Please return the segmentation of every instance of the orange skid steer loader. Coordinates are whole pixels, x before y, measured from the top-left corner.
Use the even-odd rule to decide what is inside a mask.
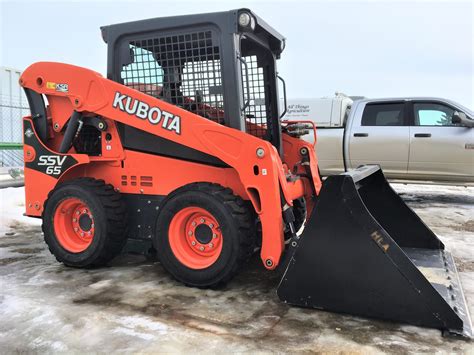
[[[277,292],[282,301],[294,305],[397,321],[441,329],[449,334],[471,337],[471,323],[453,259],[436,236],[388,185],[379,166],[364,166],[352,172],[330,177],[322,184],[318,171],[314,146],[300,138],[315,127],[309,122],[285,122],[281,120],[286,108],[279,109],[279,90],[286,99],[285,83],[277,72],[276,63],[285,47],[284,37],[249,10],[241,9],[235,11],[152,19],[102,27],[102,36],[108,47],[107,80],[94,71],[67,64],[44,62],[35,63],[26,69],[20,80],[28,98],[31,114],[23,120],[26,199],[26,215],[42,218],[45,241],[57,260],[69,266],[88,267],[104,265],[127,247],[155,252],[166,271],[185,284],[198,287],[215,287],[231,280],[258,246],[264,267],[271,270],[280,266],[284,273]],[[296,232],[304,225],[301,236]]]

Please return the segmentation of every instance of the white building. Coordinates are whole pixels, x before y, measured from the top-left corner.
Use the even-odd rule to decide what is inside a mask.
[[[22,143],[22,117],[29,114],[29,109],[27,100],[23,90],[18,82],[21,74],[21,70],[5,67],[0,67],[0,166],[17,166],[22,165],[22,151],[5,149],[6,143]]]

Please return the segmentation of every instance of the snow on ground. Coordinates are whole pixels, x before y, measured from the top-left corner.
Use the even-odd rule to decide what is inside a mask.
[[[277,274],[264,270],[257,258],[233,281],[223,290],[202,290],[185,287],[172,280],[159,264],[137,256],[125,255],[116,259],[111,267],[89,270],[68,268],[56,262],[41,239],[40,220],[22,217],[24,188],[0,189],[0,348],[2,353],[23,352],[194,352],[293,352],[297,351],[374,353],[387,352],[458,352],[474,353],[474,343],[442,337],[439,331],[300,308],[293,308],[279,302],[275,290],[279,280]],[[471,314],[474,315],[474,188],[393,184],[395,188],[442,240],[455,257]]]
[[[25,209],[24,199],[25,201],[24,188],[5,188],[0,190],[0,237],[10,230],[12,225],[32,225],[41,226],[41,220],[23,216]]]

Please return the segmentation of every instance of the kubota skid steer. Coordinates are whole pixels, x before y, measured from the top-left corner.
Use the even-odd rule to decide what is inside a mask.
[[[152,19],[102,27],[102,35],[108,46],[107,80],[94,71],[66,64],[39,62],[26,69],[20,80],[29,102],[32,115],[24,118],[24,148],[27,215],[42,218],[45,241],[57,259],[68,266],[87,267],[103,265],[120,253],[126,242],[154,249],[164,268],[180,281],[190,286],[213,287],[231,279],[259,244],[264,267],[274,269],[281,263],[285,272],[277,292],[282,301],[295,305],[392,320],[441,329],[451,334],[471,336],[471,324],[453,259],[439,240],[390,187],[378,166],[364,166],[353,172],[329,177],[321,184],[313,145],[299,138],[313,128],[308,122],[281,122],[278,79],[285,86],[276,69],[276,62],[284,48],[284,38],[250,10],[241,9],[227,12]],[[295,233],[307,221],[301,236]]]

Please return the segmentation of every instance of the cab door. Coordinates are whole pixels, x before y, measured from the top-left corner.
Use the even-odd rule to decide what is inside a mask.
[[[350,130],[348,153],[350,165],[349,168],[356,168],[361,165],[366,164],[377,164],[381,166],[385,174],[389,177],[402,177],[406,176],[408,166],[409,146],[409,130],[406,112],[405,101],[396,101],[392,102],[380,102],[368,103],[362,106],[357,106],[357,111],[354,117],[362,117],[358,122],[353,121]]]
[[[410,148],[408,174],[414,177],[429,178],[443,180],[453,180],[469,178],[474,179],[474,151],[471,147],[474,142],[474,129],[452,123],[452,118],[456,109],[444,103],[435,101],[414,101],[409,104],[412,122],[410,126]]]

